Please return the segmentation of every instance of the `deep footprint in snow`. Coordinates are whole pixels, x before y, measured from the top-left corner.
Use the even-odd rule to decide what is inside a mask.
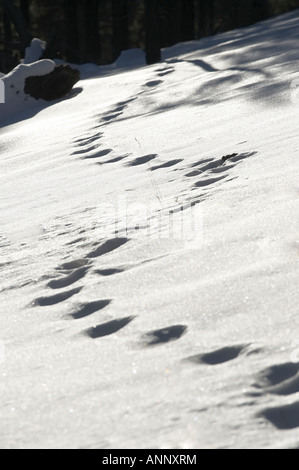
[[[145,86],[149,87],[153,88],[151,87],[155,87],[163,83],[163,80],[150,80],[152,81],[148,81],[146,84],[145,82]]]
[[[136,317],[133,316],[129,316],[131,317],[127,317],[114,320],[107,322],[91,328],[86,331],[86,334],[93,339],[95,339],[113,334],[123,328],[127,325]]]
[[[91,159],[100,158],[109,154],[114,150],[112,149],[104,149],[94,154],[81,157],[83,159]]]
[[[196,162],[189,166],[192,168],[203,165],[203,164],[212,162],[213,161],[215,160],[213,158],[209,158],[207,159],[201,160],[197,162]]]
[[[54,289],[60,289],[68,286],[73,284],[84,277],[86,277],[85,276],[89,269],[89,267],[83,267],[76,270],[70,274],[62,278],[55,280],[50,281],[47,285],[51,288]]]
[[[156,70],[157,74],[157,76],[162,77],[172,73],[176,70],[175,69],[174,67],[167,67],[163,68],[160,68]]]
[[[200,354],[196,355],[186,358],[186,360],[194,363],[199,364],[215,365],[222,364],[237,358],[248,346],[248,345],[238,345],[227,347],[222,348],[209,353]]]
[[[109,276],[124,272],[124,269],[116,268],[112,268],[108,269],[99,269],[94,271],[95,273],[100,275],[103,276]]]
[[[128,162],[128,166],[136,166],[141,165],[147,163],[152,160],[156,158],[159,155],[155,154],[150,154],[140,157],[137,158],[129,163]]]
[[[56,270],[63,271],[73,270],[76,269],[81,268],[85,266],[89,263],[89,261],[85,259],[79,259],[64,263],[56,268]]]
[[[254,151],[250,152],[245,152],[240,154],[236,153],[229,155],[224,156],[222,157],[222,161],[224,161],[228,160],[234,162],[238,162],[247,158],[253,156],[257,154],[257,151]]]
[[[64,292],[52,296],[48,296],[37,298],[33,303],[34,306],[50,306],[58,304],[67,300],[77,294],[81,291],[83,287],[79,287],[75,289],[74,289]]]
[[[264,418],[271,422],[277,429],[284,430],[298,428],[299,426],[299,401],[289,405],[279,406],[265,409],[256,416],[259,417]]]
[[[101,162],[97,162],[98,165],[104,165],[118,162],[129,157],[132,154],[126,154],[124,155],[115,157],[111,159]]]
[[[167,343],[170,341],[178,340],[187,330],[187,326],[183,325],[174,325],[168,327],[156,330],[151,331],[145,334],[142,341],[143,345],[147,347]]]
[[[174,166],[183,161],[182,159],[178,159],[174,160],[168,161],[162,164],[154,166],[150,168],[152,171],[164,168],[166,168]]]
[[[116,157],[102,163],[101,161],[99,164],[100,165],[109,164],[118,162],[126,158],[126,156],[118,156],[120,157]]]
[[[216,178],[210,178],[203,180],[201,180],[195,183],[195,186],[198,187],[203,187],[208,186],[224,179],[229,175],[227,175]]]
[[[92,145],[84,149],[78,150],[73,152],[71,155],[81,155],[92,151],[97,149],[101,144],[96,144]]]
[[[123,238],[119,237],[121,238],[113,238],[109,240],[108,240],[102,244],[97,248],[89,253],[86,258],[95,258],[101,256],[105,254],[113,251],[120,247],[129,241],[129,239],[124,237]]]
[[[121,112],[115,112],[117,113],[113,113],[102,117],[102,121],[107,122],[108,122],[116,118],[122,114]]]
[[[74,143],[81,147],[85,146],[90,145],[94,142],[99,139],[103,136],[103,133],[101,132],[96,134],[95,135],[82,138],[80,138],[75,140]]]
[[[286,364],[276,365],[268,368],[260,372],[257,377],[257,381],[255,382],[254,387],[260,390],[260,392],[255,392],[249,394],[255,396],[263,394],[264,393],[268,394],[268,393],[280,395],[290,395],[299,392],[299,365],[294,363],[284,363]]]
[[[104,300],[95,301],[91,302],[81,305],[79,309],[75,312],[71,314],[72,318],[76,319],[80,319],[90,315],[98,311],[102,310],[112,302],[112,300],[110,299],[102,299]]]

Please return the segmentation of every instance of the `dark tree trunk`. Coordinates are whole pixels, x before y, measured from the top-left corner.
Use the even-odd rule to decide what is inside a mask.
[[[240,1],[238,0],[234,0],[233,3],[232,8],[233,6],[233,25],[234,27],[238,27],[239,23],[240,4]]]
[[[24,19],[27,25],[27,28],[30,24],[29,5],[29,0],[20,0],[20,9]]]
[[[182,0],[174,0],[171,2],[170,19],[170,38],[171,44],[175,44],[181,41],[182,39],[182,13],[183,15],[182,6]]]
[[[66,16],[67,56],[68,60],[81,63],[88,62],[97,62],[100,56],[99,24],[98,11],[98,0],[65,0],[64,4]]]
[[[147,64],[152,64],[160,61],[161,59],[160,41],[159,26],[159,19],[158,0],[145,0],[145,18],[146,40],[146,60]]]
[[[7,44],[11,42],[12,38],[12,34],[11,23],[10,18],[7,12],[4,9],[3,14],[3,19],[4,33],[5,45],[5,49],[7,48]]]
[[[2,0],[3,4],[4,11],[8,16],[14,24],[19,35],[20,36],[21,44],[23,50],[31,44],[32,37],[29,32],[26,22],[19,9],[14,4],[13,0]]]
[[[182,33],[180,41],[188,41],[193,40],[195,36],[194,31],[194,4],[192,0],[183,0],[182,3],[182,10],[181,14],[182,22]]]
[[[77,24],[76,1],[64,0],[65,19],[66,31],[66,36],[65,53],[68,60],[75,63],[80,61],[80,55],[78,52],[79,42],[79,38]]]
[[[86,36],[86,40],[85,61],[98,62],[100,57],[100,50],[99,27],[99,17],[98,0],[85,0],[85,20]]]
[[[269,16],[268,0],[252,0],[252,21],[254,22],[261,21],[265,19]]]
[[[113,33],[114,43],[115,59],[119,56],[122,50],[125,50],[129,48],[129,31],[128,18],[129,20],[128,4],[127,0],[113,0]]]
[[[214,0],[207,0],[207,13],[208,31],[208,35],[213,35],[214,33]]]
[[[211,35],[214,33],[214,0],[195,0],[196,6],[195,4],[197,23],[195,36],[200,37]]]

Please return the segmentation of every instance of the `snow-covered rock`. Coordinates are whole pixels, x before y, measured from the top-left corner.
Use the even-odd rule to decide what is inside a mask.
[[[0,105],[0,122],[18,113],[28,110],[37,105],[37,101],[24,92],[25,81],[27,77],[45,75],[53,71],[55,67],[55,62],[49,59],[45,59],[29,64],[20,64],[9,73],[2,78],[5,90],[5,103]]]

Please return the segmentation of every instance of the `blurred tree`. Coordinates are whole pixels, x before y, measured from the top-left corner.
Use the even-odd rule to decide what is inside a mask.
[[[268,5],[268,0],[252,0],[252,16],[251,21],[253,22],[260,21],[265,19],[269,16]]]
[[[121,51],[129,48],[129,23],[128,0],[112,0],[113,4],[113,33],[114,41],[115,57],[118,57]]]
[[[182,0],[181,10],[180,14],[182,26],[181,29],[181,33],[180,42],[193,40],[195,38],[194,34],[196,33],[194,32],[195,22],[194,24],[195,19],[194,2],[189,0]]]
[[[160,39],[159,30],[160,30],[159,23],[159,19],[158,0],[145,0],[145,20],[146,42],[146,60],[147,64],[152,64],[161,61]]]
[[[16,6],[13,0],[2,0],[3,4],[4,12],[6,14],[6,18],[9,18],[14,25],[19,35],[21,44],[21,49],[23,50],[30,45],[32,38],[30,34],[26,23],[20,11]],[[7,26],[7,33],[8,31],[8,24]]]
[[[92,62],[103,64],[111,63],[118,57],[122,50],[137,47],[145,50],[148,64],[159,61],[161,57],[160,48],[184,41],[191,40],[251,24],[264,19],[299,7],[299,0],[42,0],[0,0],[0,68],[6,71],[21,58],[32,37],[38,37],[49,43],[46,53],[49,58],[59,57],[73,63]]]
[[[100,55],[99,26],[98,23],[98,0],[64,0],[65,13],[67,37],[67,53],[70,61],[89,62],[97,62]]]
[[[29,7],[30,1],[28,0],[20,0],[20,10],[25,21],[27,25],[28,28],[30,21]]]

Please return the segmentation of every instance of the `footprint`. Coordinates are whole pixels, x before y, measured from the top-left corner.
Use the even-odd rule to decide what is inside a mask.
[[[113,301],[110,299],[103,299],[105,300],[96,301],[84,304],[75,312],[71,314],[72,318],[76,319],[80,319],[90,315],[98,311],[103,309]]]
[[[71,245],[75,245],[73,244],[77,245],[87,240],[86,239],[86,238],[81,237],[76,239],[75,239],[66,243],[67,246]]]
[[[225,165],[227,166],[222,166],[212,169],[211,172],[215,174],[222,173],[229,170],[230,169],[231,169],[235,166],[233,165]]]
[[[188,173],[184,176],[188,177],[192,177],[201,175],[205,172],[209,170],[213,170],[215,172],[218,167],[222,167],[220,171],[226,171],[227,167],[223,166],[222,162],[218,160],[216,161],[212,159],[212,161],[207,160],[202,162],[202,163],[206,162],[210,162],[204,165],[199,162],[197,164],[193,164],[190,168],[199,167],[198,169]]]
[[[115,163],[124,159],[130,156],[132,154],[127,154],[125,155],[116,157],[109,160],[103,162],[99,162],[98,165],[103,165],[113,163]]]
[[[183,325],[176,325],[168,327],[162,329],[154,330],[147,333],[143,336],[143,346],[152,346],[169,342],[175,340],[179,339],[187,330],[187,326]]]
[[[267,408],[257,415],[259,417],[265,418],[273,424],[277,428],[281,430],[292,429],[299,427],[299,401],[289,405],[270,408]]]
[[[70,262],[65,263],[56,268],[56,270],[72,270],[86,266],[89,262],[88,260],[84,259],[78,259]]]
[[[127,107],[128,104],[136,100],[138,98],[134,97],[133,98],[129,98],[128,100],[118,102],[116,105],[116,106],[120,106]]]
[[[212,184],[222,180],[226,178],[227,178],[228,175],[227,175],[216,178],[211,178],[203,180],[201,180],[195,183],[195,186],[198,187],[204,187]]]
[[[82,157],[84,159],[90,159],[99,158],[107,155],[113,151],[113,149],[105,149],[103,150],[98,152],[94,154]]]
[[[112,111],[115,113],[120,113],[125,110],[127,106],[122,104],[123,105],[120,105],[116,106],[116,108]]]
[[[198,364],[218,365],[232,360],[238,357],[248,346],[248,345],[239,345],[227,347],[222,348],[209,353],[200,354],[186,358],[186,360]]]
[[[101,144],[96,144],[94,145],[88,147],[88,148],[80,150],[78,150],[72,153],[71,155],[79,155],[87,153],[97,149]]]
[[[76,140],[73,142],[79,146],[84,146],[92,144],[95,141],[99,139],[103,136],[103,133],[101,132],[90,137],[82,138]]]
[[[58,289],[66,287],[74,283],[83,278],[86,274],[89,268],[87,267],[82,267],[73,272],[69,275],[59,279],[50,281],[47,285],[51,288],[54,289]]]
[[[133,162],[128,163],[128,166],[135,166],[139,165],[144,164],[154,159],[159,155],[156,154],[151,154],[147,155],[144,156],[140,157],[139,157],[132,161]]]
[[[93,258],[98,257],[115,250],[129,241],[129,239],[124,237],[120,238],[113,238],[109,240],[108,240],[87,255],[88,258]]]
[[[150,87],[155,87],[163,83],[163,80],[153,80],[151,81],[150,81],[146,83],[145,82],[145,86]]]
[[[207,163],[211,162],[215,159],[211,158],[206,159],[202,160],[201,160],[191,165],[191,168],[193,168],[201,165]]]
[[[202,174],[203,172],[214,169],[224,164],[221,161],[217,160],[213,160],[213,161],[202,166],[200,166],[199,170],[200,170]]]
[[[75,289],[74,289],[51,296],[45,297],[41,297],[35,300],[33,303],[34,306],[48,306],[55,305],[64,301],[79,293],[82,289],[84,287],[79,287]]]
[[[230,161],[237,162],[247,158],[253,156],[257,154],[257,151],[252,151],[254,152],[247,152],[240,154],[236,153],[222,157],[222,160],[225,161],[228,159],[230,159]]]
[[[86,334],[93,339],[97,339],[97,338],[110,335],[118,331],[123,328],[128,324],[135,318],[134,316],[130,316],[130,317],[121,318],[119,319],[110,321],[99,325],[95,327],[91,328],[86,331]]]
[[[222,161],[224,162],[228,159],[231,159],[237,156],[238,154],[236,153],[232,153],[234,154],[230,154],[222,157]]]
[[[125,156],[119,156],[104,162],[103,163],[99,163],[100,165],[103,164],[115,163],[124,159],[125,158],[127,157]]]
[[[203,172],[200,170],[193,170],[193,171],[186,174],[185,173],[185,177],[191,177],[200,176]]]
[[[157,75],[160,77],[162,77],[174,72],[174,69],[167,69],[163,71],[162,69]]]
[[[290,395],[299,392],[299,365],[294,363],[284,363],[286,364],[276,365],[268,368],[262,371],[258,375],[257,380],[253,387],[255,387],[262,390],[264,393],[268,393],[280,395]],[[252,393],[252,395],[259,395],[262,393]]]
[[[108,122],[116,118],[122,114],[121,112],[119,113],[115,113],[102,117],[102,121]]]
[[[124,269],[110,268],[112,269],[103,269],[95,270],[94,272],[102,276],[109,276],[120,273],[124,272]]]
[[[163,168],[171,167],[178,164],[179,163],[183,161],[182,159],[175,159],[177,160],[172,160],[164,163],[160,165],[154,166],[150,168],[152,171]]]

